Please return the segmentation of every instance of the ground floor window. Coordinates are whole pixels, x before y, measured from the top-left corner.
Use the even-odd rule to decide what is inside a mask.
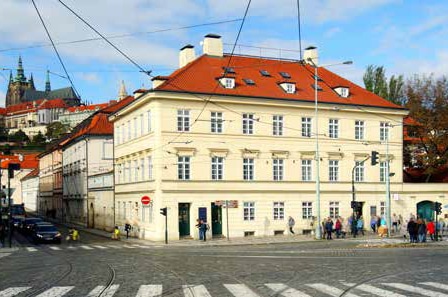
[[[334,201],[330,201],[329,205],[329,209],[330,217],[334,219],[338,217],[339,217],[339,202]]]
[[[386,211],[386,206],[384,201],[382,202],[380,202],[380,214],[381,216],[385,215]]]
[[[150,205],[143,205],[141,209],[141,221],[144,223],[152,223],[153,215],[153,209],[152,204],[148,204]]]
[[[274,220],[283,220],[284,218],[284,202],[274,202],[273,205],[273,216]]]
[[[305,219],[311,219],[312,217],[312,202],[302,202],[302,218]]]
[[[246,221],[251,221],[255,220],[255,202],[245,202],[243,203],[244,219]]]

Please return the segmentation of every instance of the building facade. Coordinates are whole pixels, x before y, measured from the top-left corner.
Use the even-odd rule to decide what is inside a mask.
[[[28,211],[37,212],[37,204],[39,192],[39,172],[37,168],[21,179],[22,197],[22,201]]]
[[[179,59],[181,68],[168,77],[156,77],[153,81],[153,88],[110,117],[115,129],[115,200],[117,223],[131,223],[139,231],[137,236],[157,240],[164,239],[164,217],[158,213],[160,208],[167,207],[169,239],[173,240],[198,236],[195,226],[197,218],[206,220],[211,226],[210,235],[235,237],[285,234],[288,216],[295,218],[298,232],[309,232],[319,207],[321,217],[348,217],[352,212],[352,180],[355,186],[356,201],[361,203],[360,214],[369,220],[371,215],[384,215],[387,204],[386,193],[387,172],[390,172],[391,210],[405,216],[416,211],[416,203],[445,198],[446,186],[409,187],[403,183],[403,118],[408,114],[405,109],[381,98],[321,67],[316,78],[314,66],[308,63],[308,57],[317,63],[317,53],[314,48],[305,54],[305,61],[296,61],[223,55],[221,38],[216,35],[207,35],[203,43],[203,55],[197,58],[191,45],[182,48]],[[379,151],[379,164],[373,167],[367,161],[372,151]],[[148,205],[141,205],[140,198],[148,195],[152,202]],[[320,192],[319,206],[316,196],[317,184]],[[224,207],[227,202],[230,206],[227,213]]]

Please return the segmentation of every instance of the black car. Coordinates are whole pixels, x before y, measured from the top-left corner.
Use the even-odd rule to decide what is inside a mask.
[[[30,234],[32,230],[33,225],[38,222],[42,222],[42,219],[32,217],[34,218],[27,218],[23,219],[19,227],[21,232],[22,232],[26,234]]]
[[[18,229],[20,225],[24,219],[24,217],[17,216],[13,216],[12,219],[12,221],[13,227],[17,229],[17,227]]]
[[[59,244],[61,243],[61,234],[54,225],[42,224],[36,224],[32,236],[35,243],[46,242],[55,242]]]

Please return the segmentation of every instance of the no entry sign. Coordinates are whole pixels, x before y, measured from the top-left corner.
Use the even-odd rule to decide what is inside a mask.
[[[150,197],[148,196],[143,196],[141,199],[141,203],[144,205],[148,205],[151,201]]]

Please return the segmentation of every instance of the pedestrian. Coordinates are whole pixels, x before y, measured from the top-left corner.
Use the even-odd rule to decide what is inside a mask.
[[[126,239],[130,238],[129,237],[129,234],[131,230],[131,225],[128,223],[126,223],[124,228],[126,233]]]
[[[351,229],[352,234],[354,238],[356,238],[358,231],[357,224],[357,220],[355,216],[352,220]]]
[[[361,233],[364,237],[364,221],[362,216],[360,216],[357,221],[356,230],[357,228],[357,233]]]
[[[289,230],[291,234],[295,234],[293,230],[295,223],[295,221],[290,215],[288,221]]]
[[[115,226],[113,231],[112,238],[114,240],[119,240],[120,238],[120,231],[118,227],[119,226]]]
[[[377,219],[376,215],[372,215],[370,222],[370,225],[373,232],[376,233],[377,225]]]
[[[404,223],[403,216],[400,214],[399,213],[398,220],[398,228],[400,232],[402,227],[402,226]]]
[[[392,231],[396,233],[397,231],[398,233],[398,218],[396,214],[394,212],[391,219],[392,225]]]
[[[335,225],[335,229],[336,237],[339,238],[340,238],[341,234],[342,224],[341,219],[339,216],[336,220]]]
[[[347,227],[347,222],[341,217],[340,216],[341,226],[341,237],[344,238],[346,237],[347,232],[348,228]]]
[[[3,247],[4,246],[5,238],[5,229],[3,223],[2,225],[0,221],[0,247]],[[1,217],[0,219],[1,221]]]
[[[435,235],[435,225],[433,221],[429,221],[426,226],[427,228],[428,233],[432,242],[433,241],[435,240],[434,233]]]
[[[410,217],[409,221],[407,225],[407,230],[409,234],[411,244],[412,243],[416,243],[417,241],[417,236],[416,231],[417,229],[417,225],[413,217]]]
[[[209,227],[208,225],[204,220],[200,220],[200,232],[202,232],[203,238],[204,243],[206,240],[206,233],[208,229],[209,231]]]
[[[333,223],[332,219],[329,216],[325,224],[325,228],[327,235],[326,239],[328,240],[332,240]]]
[[[426,236],[427,230],[425,221],[421,219],[419,219],[417,220],[418,232],[418,242],[422,243],[425,242],[426,242]]]
[[[321,224],[322,232],[323,230],[322,235],[322,239],[325,239],[327,237],[326,226],[326,219],[324,218]]]
[[[204,237],[203,234],[201,227],[201,220],[199,219],[196,220],[197,224],[196,225],[195,224],[196,228],[198,228],[199,236],[199,240],[202,241]]]

